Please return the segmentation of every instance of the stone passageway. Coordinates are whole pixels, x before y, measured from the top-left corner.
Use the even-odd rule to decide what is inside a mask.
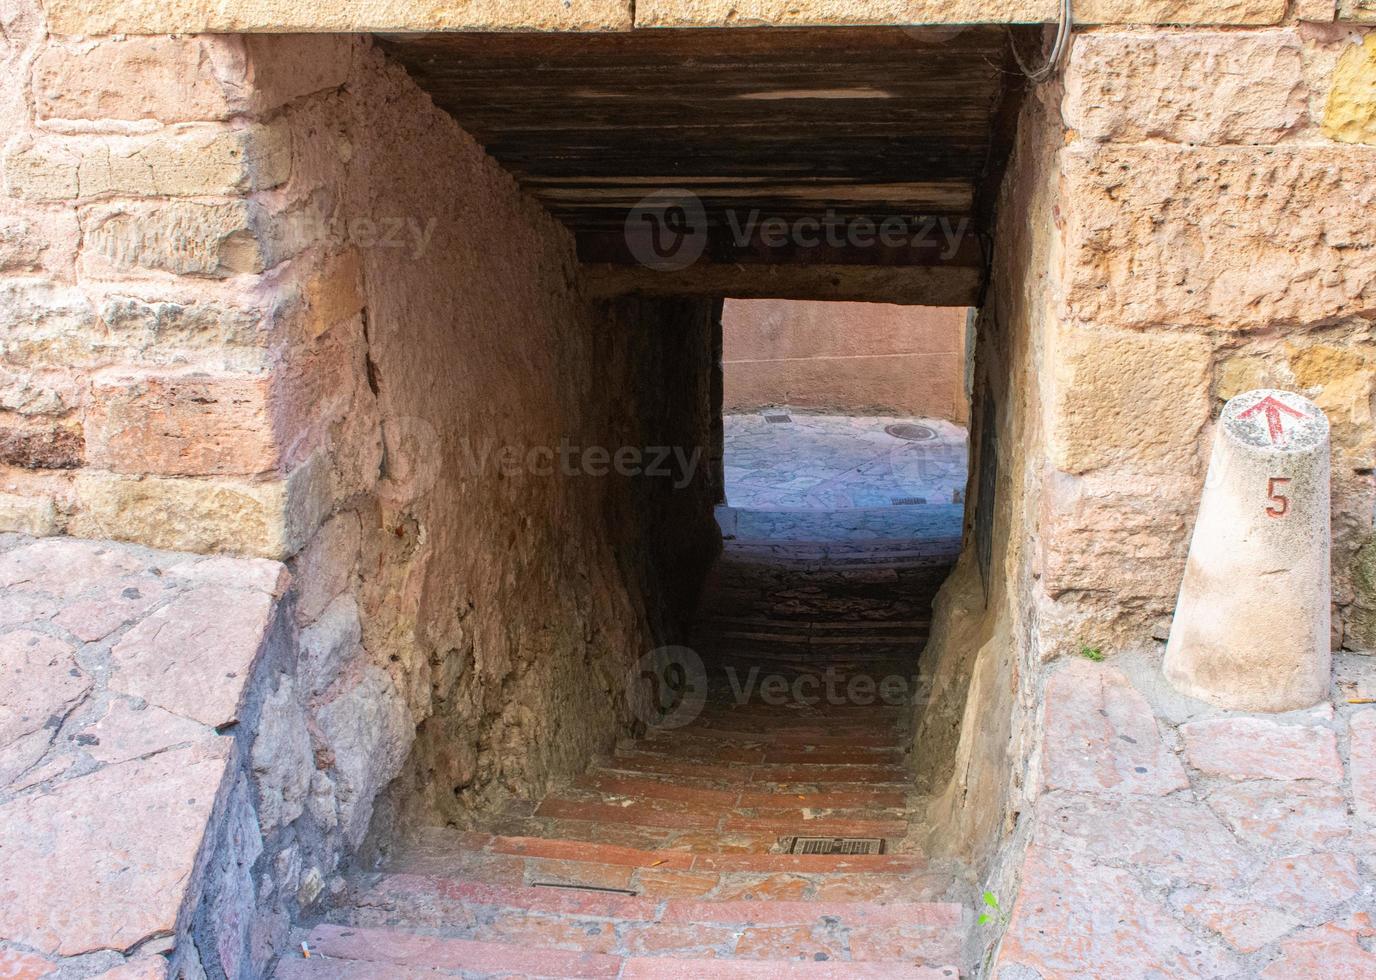
[[[353,876],[345,898],[298,935],[312,956],[293,952],[279,965],[278,978],[437,976],[628,977],[955,977],[969,970],[963,959],[975,885],[955,863],[927,858],[909,758],[915,703],[922,695],[917,658],[927,639],[932,599],[958,554],[960,523],[928,515],[938,532],[921,540],[867,539],[800,540],[798,536],[825,524],[825,515],[794,513],[730,539],[710,578],[690,650],[672,647],[641,664],[652,677],[677,688],[661,694],[646,731],[539,800],[517,801],[473,831],[429,827],[378,870]],[[913,515],[895,507],[894,527],[911,529]]]

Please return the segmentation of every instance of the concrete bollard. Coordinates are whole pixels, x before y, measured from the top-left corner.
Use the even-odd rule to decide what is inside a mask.
[[[1317,405],[1294,393],[1264,388],[1239,395],[1224,405],[1164,659],[1164,675],[1181,692],[1229,709],[1278,712],[1310,707],[1328,696],[1330,681],[1330,454],[1328,421]]]

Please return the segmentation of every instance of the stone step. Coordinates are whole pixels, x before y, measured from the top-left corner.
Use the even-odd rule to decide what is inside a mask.
[[[619,978],[623,980],[681,980],[685,977],[730,980],[764,980],[776,977],[802,977],[814,980],[866,980],[884,978],[900,980],[958,980],[958,970],[949,966],[925,966],[895,961],[735,960],[630,956],[529,948],[507,943],[465,940],[380,928],[364,928],[323,924],[301,937],[313,954],[307,959],[294,951],[283,957],[274,976],[279,980],[397,980],[402,977],[420,978],[494,976],[540,980]]]
[[[355,883],[353,907],[335,910],[329,918],[335,925],[370,928],[404,926],[408,930],[456,939],[506,943],[572,952],[634,956],[726,956],[750,960],[814,958],[848,961],[952,962],[958,955],[969,916],[966,906],[953,902],[748,900],[660,899],[567,888],[492,885],[431,875],[390,874]]]

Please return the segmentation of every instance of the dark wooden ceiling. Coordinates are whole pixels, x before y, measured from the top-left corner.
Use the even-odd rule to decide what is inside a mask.
[[[683,188],[700,198],[710,230],[706,256],[717,263],[975,267],[983,264],[979,232],[987,232],[1021,91],[1021,78],[1010,61],[1008,31],[992,28],[659,30],[604,34],[440,34],[387,36],[381,42],[422,87],[558,218],[574,230],[584,262],[632,265],[624,231],[628,212],[653,191]],[[900,246],[778,248],[737,234],[753,214],[761,218],[906,219],[945,218],[951,228],[970,222],[958,250],[914,242]]]

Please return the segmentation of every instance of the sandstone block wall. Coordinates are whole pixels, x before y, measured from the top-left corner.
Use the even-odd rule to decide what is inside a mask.
[[[1313,5],[1293,21],[1264,29],[1163,28],[1147,31],[1103,27],[1078,30],[1063,76],[1030,92],[1000,200],[990,295],[979,313],[966,554],[940,597],[924,671],[931,679],[931,700],[922,710],[914,749],[938,796],[930,818],[938,844],[988,859],[996,892],[1012,892],[1013,861],[999,839],[1018,840],[1019,817],[1035,794],[1027,773],[1038,744],[1045,660],[1091,647],[1109,655],[1152,648],[1175,604],[1216,418],[1225,400],[1249,388],[1271,386],[1300,391],[1323,407],[1332,421],[1334,645],[1370,651],[1374,637],[1372,405],[1376,271],[1368,260],[1376,223],[1371,203],[1376,147],[1364,134],[1370,101],[1369,30]]]
[[[968,421],[965,375],[966,314],[963,308],[904,307],[885,304],[808,302],[776,300],[730,300],[725,304],[724,327],[725,412],[751,411],[774,404],[849,413],[914,415],[947,419],[963,424]]]
[[[1371,442],[1376,274],[1367,254],[1376,234],[1376,148],[1365,126],[1372,110],[1371,37],[1360,26],[1305,21],[1259,30],[1163,29],[1146,34],[1102,28],[1077,35],[1065,75],[1062,107],[1067,144],[1059,153],[1058,279],[1049,297],[1057,322],[1046,349],[1049,463],[1042,517],[1047,614],[1065,621],[1062,647],[1128,640],[1172,608],[1205,469],[1210,428],[1224,400],[1248,388],[1272,386],[1301,391],[1327,410],[1333,422],[1335,643],[1368,650],[1373,644],[1364,610],[1374,601],[1357,587],[1357,554],[1370,538],[1376,494]],[[1332,21],[1332,11],[1300,11],[1300,16]]]

